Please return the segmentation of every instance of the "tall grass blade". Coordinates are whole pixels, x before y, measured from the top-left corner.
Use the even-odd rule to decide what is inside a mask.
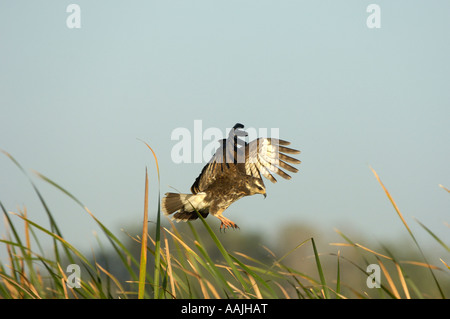
[[[314,239],[312,237],[311,240],[315,257],[317,269],[319,274],[320,279],[325,298],[328,299],[330,298],[329,291],[328,287],[326,283],[322,267],[320,261],[319,254],[318,254]]]
[[[340,250],[338,250],[337,257],[337,270],[336,287],[336,294],[339,299],[340,297],[340,290],[341,286],[340,275]]]
[[[156,154],[152,148],[146,142],[142,141],[151,151],[155,160],[158,178],[158,199],[157,220],[156,224],[155,245],[155,260],[154,283],[154,298],[157,299],[159,298],[159,290],[160,268],[160,257],[161,259],[160,252],[161,242],[160,233],[161,229],[160,210],[160,176],[158,160]]]
[[[172,267],[171,258],[169,247],[169,243],[166,237],[165,238],[165,248],[167,267],[167,273],[169,278],[171,290],[171,296],[172,294],[173,298],[176,298],[176,293],[175,286],[174,275]]]
[[[450,193],[450,189],[449,189],[445,187],[441,184],[439,184],[439,187],[443,188],[445,190]]]
[[[407,299],[411,299],[410,295],[405,279],[403,272],[400,266],[396,261],[395,264],[395,265],[397,269],[400,281],[404,292]]]
[[[406,222],[397,205],[392,197],[382,182],[380,178],[376,172],[372,167],[370,167],[377,180],[383,189],[394,208],[404,225],[407,230],[412,238],[413,238],[415,242],[416,240],[411,230]]]
[[[231,257],[215,234],[211,228],[200,213],[196,210],[195,210],[199,218],[202,222],[210,236],[213,240],[217,248],[218,248],[225,260],[228,265],[232,270],[234,275],[241,284],[243,287],[245,292],[249,293],[249,288],[239,271],[233,262]]]
[[[57,234],[58,236],[63,237],[61,232],[58,227],[56,222],[48,206],[43,197],[34,183],[24,169],[16,159],[10,154],[4,150],[0,149],[0,151],[8,157],[22,172],[26,176],[38,197],[49,219],[50,223],[51,230]],[[60,262],[60,256],[57,244],[54,239],[54,251],[56,259]],[[67,256],[69,260],[73,261],[72,256],[68,250],[64,247],[63,247]]]
[[[24,220],[26,220],[29,224],[50,236],[59,242],[68,250],[70,250],[81,260],[90,268],[95,271],[95,269],[89,262],[84,255],[80,252],[73,246],[57,234],[52,232],[32,221],[20,215],[15,215],[17,216]]]
[[[253,271],[251,268],[244,264],[235,257],[231,255],[229,256],[246,272],[249,277],[251,285],[252,288],[258,288],[257,284],[266,288],[270,294],[270,298],[276,298],[276,294],[273,290],[267,283],[267,282],[263,280],[260,276],[256,274],[255,269],[254,267]],[[263,273],[263,270],[259,271]],[[251,280],[250,278],[251,276],[252,278]]]
[[[381,269],[385,275],[386,278],[391,289],[392,293],[395,297],[396,299],[400,299],[401,298],[395,285],[389,273],[381,260],[377,257],[376,257],[377,259]]]
[[[427,264],[429,264],[420,246],[408,225],[402,215],[397,205],[392,197],[382,182],[375,170],[371,167],[370,168],[381,186],[385,192],[390,201],[409,233],[411,237],[415,243],[421,254],[423,259],[425,260]],[[440,285],[431,268],[429,268],[432,276],[440,294],[442,299],[445,299],[445,296],[442,289],[441,289]]]
[[[217,282],[217,284],[227,290],[228,290],[229,293],[234,294],[234,293],[231,287],[229,286],[227,281],[223,275],[216,266],[207,252],[204,247],[206,246],[202,243],[202,242],[197,232],[190,222],[188,224],[196,240],[195,244],[196,244],[197,249],[199,250],[206,262],[206,263],[205,267],[209,268],[209,272],[213,274],[213,276]]]
[[[133,270],[129,264],[129,259],[134,265],[139,266],[139,264],[136,260],[131,252],[127,248],[96,216],[79,200],[69,192],[59,185],[47,177],[42,174],[38,172],[34,171],[35,174],[40,178],[56,188],[68,196],[78,204],[79,204],[82,209],[88,213],[91,218],[95,221],[102,230],[108,240],[123,263],[133,280],[138,280],[138,278]]]
[[[147,249],[148,227],[148,174],[146,168],[145,175],[145,187],[144,210],[143,227],[141,245],[141,251],[139,271],[138,299],[144,299],[145,289],[146,268],[147,264]]]
[[[275,265],[280,264],[282,260],[283,260],[291,254],[296,250],[302,246],[307,242],[310,240],[312,240],[312,238],[308,238],[302,242],[286,253],[273,264]]]
[[[436,235],[428,228],[418,220],[416,219],[415,219],[419,224],[421,226],[438,242],[441,246],[447,250],[447,252],[450,252],[450,247],[448,246]]]

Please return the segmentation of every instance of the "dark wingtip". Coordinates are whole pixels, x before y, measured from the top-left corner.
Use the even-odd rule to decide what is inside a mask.
[[[236,123],[233,128],[234,129],[240,128],[244,128],[244,125],[240,123]]]

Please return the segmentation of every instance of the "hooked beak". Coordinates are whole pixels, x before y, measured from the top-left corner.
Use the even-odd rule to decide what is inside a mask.
[[[263,193],[264,199],[267,197],[267,194],[265,193]]]

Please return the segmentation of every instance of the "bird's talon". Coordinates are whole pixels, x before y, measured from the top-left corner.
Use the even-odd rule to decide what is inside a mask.
[[[238,225],[233,222],[230,220],[226,219],[222,217],[223,218],[218,218],[221,220],[220,231],[224,230],[224,233],[228,228],[232,228],[234,231],[236,228],[239,229]]]

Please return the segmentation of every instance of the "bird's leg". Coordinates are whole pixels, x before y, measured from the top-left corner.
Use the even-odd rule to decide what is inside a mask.
[[[235,229],[237,228],[239,229],[238,225],[233,222],[230,220],[221,215],[218,215],[217,218],[221,221],[220,230],[222,230],[222,228],[225,230],[230,227]]]

